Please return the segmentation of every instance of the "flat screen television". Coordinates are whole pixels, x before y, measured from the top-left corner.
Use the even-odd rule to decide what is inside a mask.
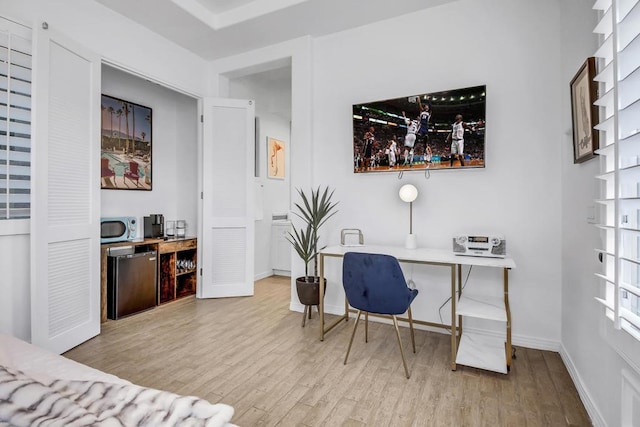
[[[353,105],[353,167],[355,173],[411,171],[418,170],[485,168],[486,94],[486,85],[423,94]]]

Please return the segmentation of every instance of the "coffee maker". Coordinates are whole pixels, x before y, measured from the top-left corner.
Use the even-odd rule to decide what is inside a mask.
[[[162,214],[150,214],[150,216],[144,216],[144,238],[160,238],[164,236],[164,218]]]

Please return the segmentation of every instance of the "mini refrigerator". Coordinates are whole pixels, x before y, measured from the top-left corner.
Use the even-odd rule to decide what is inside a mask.
[[[156,276],[157,268],[157,251],[152,251],[137,253],[127,253],[133,252],[133,248],[114,248],[108,254],[107,301],[107,317],[114,320],[155,307],[157,300]]]

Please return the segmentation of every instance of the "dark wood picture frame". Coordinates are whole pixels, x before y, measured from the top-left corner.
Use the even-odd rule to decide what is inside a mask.
[[[574,163],[582,163],[597,156],[595,152],[599,147],[599,131],[593,128],[599,121],[598,107],[594,103],[598,96],[598,83],[593,80],[596,74],[595,57],[588,57],[584,63],[570,82],[572,117],[573,139]]]
[[[152,108],[107,95],[102,94],[101,101],[101,189],[152,191]]]

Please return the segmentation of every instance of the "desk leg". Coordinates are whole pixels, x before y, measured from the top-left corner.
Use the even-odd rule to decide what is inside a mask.
[[[324,341],[324,329],[325,331],[324,324],[325,324],[324,319],[324,287],[322,282],[319,288],[319,306],[320,328],[320,341]],[[324,254],[320,254],[319,261],[319,275],[321,282],[327,279],[324,279],[325,275],[324,274]]]
[[[506,348],[505,346],[506,355],[507,369],[510,370],[512,359],[511,329],[511,318],[509,302],[508,289],[508,268],[504,268],[503,272],[504,292],[504,297],[505,309],[507,318],[506,339]]]
[[[462,290],[462,265],[458,263],[457,268],[457,283],[458,285],[457,290],[457,294],[458,300],[461,296]],[[459,344],[461,338],[463,329],[462,316],[458,314],[458,324],[457,337],[457,341]]]
[[[456,315],[456,265],[451,264],[451,269],[451,368],[454,372],[456,369],[457,338]]]

